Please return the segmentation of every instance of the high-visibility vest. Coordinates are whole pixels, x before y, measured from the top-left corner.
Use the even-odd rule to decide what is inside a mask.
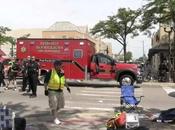
[[[54,90],[63,89],[65,85],[65,79],[64,75],[60,77],[58,75],[55,69],[52,69],[51,76],[48,84],[48,88]]]

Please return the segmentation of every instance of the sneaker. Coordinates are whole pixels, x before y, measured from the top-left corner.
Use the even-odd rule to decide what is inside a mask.
[[[34,95],[30,95],[30,98],[36,98],[38,96]]]
[[[8,87],[4,87],[4,90],[8,90],[9,88]]]
[[[55,118],[54,123],[58,125],[62,124],[61,123],[59,119],[57,118]]]
[[[14,88],[12,89],[15,91],[18,89]]]

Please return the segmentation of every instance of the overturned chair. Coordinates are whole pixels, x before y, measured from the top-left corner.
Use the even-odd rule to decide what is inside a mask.
[[[141,98],[145,96],[143,96],[135,97],[134,92],[134,86],[132,85],[124,85],[122,86],[121,87],[121,94],[120,101],[121,107],[121,111],[131,112],[135,112],[139,110],[138,109],[137,105],[141,102]]]

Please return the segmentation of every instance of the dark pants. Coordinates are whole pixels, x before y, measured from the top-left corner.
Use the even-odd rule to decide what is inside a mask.
[[[32,91],[32,95],[36,96],[37,94],[36,95],[37,87],[38,79],[38,75],[36,74],[30,74],[28,77],[29,82],[29,86],[30,86]]]
[[[28,83],[28,77],[24,75],[23,76],[23,80],[22,91],[25,91]]]
[[[4,78],[3,73],[0,73],[0,88],[2,83],[3,85]]]

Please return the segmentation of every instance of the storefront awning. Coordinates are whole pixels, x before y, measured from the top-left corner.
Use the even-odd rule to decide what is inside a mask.
[[[169,51],[169,45],[168,44],[164,44],[164,45],[157,46],[153,48],[149,49],[148,57],[150,58],[156,54],[156,53],[167,52]]]

